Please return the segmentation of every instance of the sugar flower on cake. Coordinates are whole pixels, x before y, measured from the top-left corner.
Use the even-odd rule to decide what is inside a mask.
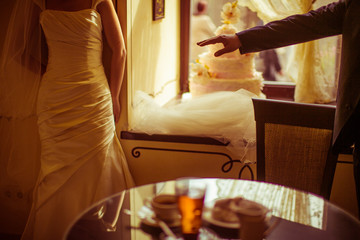
[[[192,75],[196,75],[199,82],[204,82],[211,77],[209,73],[208,68],[207,66],[200,63],[199,60],[196,60],[196,62],[190,64],[191,68]]]
[[[210,77],[208,70],[208,67],[202,64],[197,60],[196,63],[191,63],[191,68],[192,72],[199,76]]]
[[[237,1],[233,2],[229,2],[223,5],[221,16],[223,20],[223,23],[230,24],[235,24],[239,22],[240,20],[240,9],[238,8]]]
[[[236,28],[237,27],[233,27],[235,26],[231,24],[224,24],[222,25],[216,29],[215,33],[216,35],[227,34],[236,34],[234,33],[238,32]]]

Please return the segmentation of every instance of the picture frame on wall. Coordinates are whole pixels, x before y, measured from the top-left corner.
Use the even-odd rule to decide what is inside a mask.
[[[161,19],[163,19],[165,16],[165,0],[153,0],[153,20],[155,21]]]

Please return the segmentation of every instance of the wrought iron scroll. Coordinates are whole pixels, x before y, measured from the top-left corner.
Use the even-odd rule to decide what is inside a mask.
[[[141,147],[134,147],[131,152],[133,157],[138,159],[141,155],[140,149],[147,150],[164,151],[179,152],[194,153],[205,154],[220,155],[225,157],[229,160],[223,164],[221,170],[225,173],[227,173],[232,170],[234,163],[241,163],[241,160],[236,159],[232,159],[229,155],[221,152],[215,152],[201,151],[191,150],[171,149],[161,148]],[[243,172],[246,168],[250,171],[251,176],[251,180],[254,180],[254,175],[252,170],[249,164],[244,163],[244,165],[240,170],[238,176],[239,180],[240,179]]]

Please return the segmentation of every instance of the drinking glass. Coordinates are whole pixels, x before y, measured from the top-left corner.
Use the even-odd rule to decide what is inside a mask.
[[[193,240],[197,239],[202,223],[202,215],[204,203],[205,194],[206,190],[206,184],[203,180],[199,179],[189,178],[181,178],[176,180],[175,185],[175,189],[177,197],[178,206],[181,217],[181,226],[182,232],[184,239],[189,240]]]

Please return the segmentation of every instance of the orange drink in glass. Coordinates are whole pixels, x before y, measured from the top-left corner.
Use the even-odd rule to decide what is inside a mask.
[[[176,191],[178,206],[181,217],[181,224],[182,232],[184,239],[197,239],[198,234],[202,224],[202,216],[206,186],[205,182],[200,179],[182,178],[176,180]]]

